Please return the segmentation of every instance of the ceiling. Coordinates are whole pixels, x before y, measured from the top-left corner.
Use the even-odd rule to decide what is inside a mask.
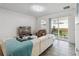
[[[50,14],[57,12],[65,11],[63,8],[63,7],[68,6],[70,6],[70,8],[65,10],[72,10],[76,8],[75,4],[76,5],[77,4],[71,3],[0,3],[0,7],[6,9],[17,12],[29,15],[35,16],[39,17],[37,16],[42,16]],[[39,5],[44,7],[45,9],[45,11],[41,12],[36,12],[30,9],[32,8],[29,8],[33,5]]]

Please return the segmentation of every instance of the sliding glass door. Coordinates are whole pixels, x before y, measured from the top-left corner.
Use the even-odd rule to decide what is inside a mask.
[[[57,37],[59,39],[63,39],[64,40],[68,38],[68,17],[61,17],[59,18],[51,19],[51,33]]]
[[[51,33],[57,37],[58,37],[58,27],[59,29],[57,22],[58,24],[58,19],[56,18],[57,19],[52,19],[51,22]]]
[[[68,38],[68,17],[63,17],[59,18],[59,38],[64,40]]]

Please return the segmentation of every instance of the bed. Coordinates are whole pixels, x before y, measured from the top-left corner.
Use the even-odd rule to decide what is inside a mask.
[[[16,39],[15,38],[11,38],[11,39],[5,40],[3,41],[3,40],[0,40],[0,44],[1,46],[0,47],[2,48],[0,50],[1,52],[0,53],[1,56],[39,56],[40,54],[43,53],[47,48],[53,44],[53,37],[52,34],[46,34],[46,35],[37,38],[37,36],[30,35],[34,37],[32,40],[28,40],[29,41],[19,42],[19,41],[16,41]],[[24,28],[23,31],[22,31],[22,28],[20,29],[22,32],[19,33],[19,31],[18,32],[19,34],[16,35],[20,35],[22,37],[23,35],[29,35],[29,34],[27,34],[27,32],[24,32],[24,31],[27,31]],[[29,33],[31,32],[29,31]],[[18,29],[19,30],[19,29]],[[22,34],[21,33],[22,33]]]

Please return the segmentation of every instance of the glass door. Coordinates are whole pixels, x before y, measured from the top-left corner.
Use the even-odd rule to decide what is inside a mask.
[[[59,18],[59,38],[64,40],[68,38],[68,17],[63,17]]]
[[[51,32],[54,36],[55,34],[55,38],[56,37],[59,39],[64,40],[68,38],[68,17],[63,17],[59,18],[51,19]]]
[[[59,32],[58,34],[59,30],[58,27],[59,29],[58,18],[55,19],[51,19],[51,32],[54,36],[55,34],[55,37],[59,37],[58,36]]]

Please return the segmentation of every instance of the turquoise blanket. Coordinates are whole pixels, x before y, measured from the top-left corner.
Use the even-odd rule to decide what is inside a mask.
[[[6,50],[7,56],[31,56],[32,52],[32,50],[33,44],[31,40],[27,40],[27,41],[20,42],[15,39],[9,39],[11,40],[7,40],[5,43]]]

